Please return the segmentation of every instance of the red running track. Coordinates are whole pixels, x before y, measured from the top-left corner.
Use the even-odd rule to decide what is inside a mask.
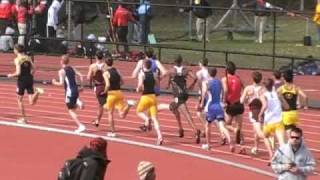
[[[209,152],[201,150],[200,145],[194,144],[191,130],[185,121],[183,124],[186,130],[186,138],[182,139],[177,137],[177,132],[176,123],[173,116],[170,112],[163,111],[159,113],[159,117],[165,140],[164,146],[211,157],[218,158],[260,169],[271,173],[270,168],[266,166],[267,155],[262,144],[261,153],[257,156],[233,154],[228,152],[228,147],[218,145],[217,131],[213,131],[214,139],[213,137],[214,149]],[[65,109],[63,94],[62,88],[49,86],[45,86],[46,92],[44,96],[40,97],[38,104],[34,107],[26,106],[28,117],[31,123],[37,125],[53,127],[61,129],[70,130],[75,129],[75,124],[70,119]],[[164,166],[168,169],[162,172],[158,179],[174,179],[161,177],[163,175],[172,175],[172,168],[179,167],[179,174],[196,171],[194,174],[202,174],[207,177],[214,177],[210,173],[214,168],[208,168],[204,165],[199,168],[193,168],[189,167],[194,161],[207,162],[207,160],[201,160],[180,155],[172,155],[172,153],[162,152],[166,157],[156,157],[152,160],[158,166]],[[140,133],[137,128],[141,123],[132,109],[126,119],[116,119],[116,127],[119,138],[129,140],[151,144],[155,143],[155,133]],[[320,159],[320,148],[318,120],[320,116],[317,110],[309,110],[305,112],[300,112],[301,118],[301,126],[305,132],[305,140],[307,144],[311,149],[316,158]],[[15,97],[15,84],[11,82],[5,83],[3,80],[0,87],[0,120],[5,120],[11,122],[15,121],[18,117],[18,112]],[[94,95],[91,90],[87,90],[80,95],[82,99],[86,104],[86,110],[79,111],[80,119],[89,126],[87,132],[101,135],[105,135],[107,131],[106,117],[104,117],[101,127],[97,129],[89,125],[91,120],[95,118],[96,101]],[[71,138],[68,136],[49,133],[37,132],[33,135],[34,130],[27,130],[31,137],[27,135],[21,134],[24,130],[13,128],[12,133],[13,137],[19,137],[15,140],[21,143],[35,141],[34,144],[30,144],[33,150],[38,149],[38,144],[43,144],[46,134],[50,134],[50,141],[52,136],[60,136],[65,139]],[[83,138],[73,137],[71,142],[52,143],[70,146],[77,144],[75,149],[64,148],[66,155],[59,159],[52,156],[48,162],[59,165],[54,167],[50,167],[45,174],[50,175],[53,171],[55,177],[57,170],[65,159],[72,157],[83,143]],[[147,156],[148,152],[157,154],[161,151],[151,149],[140,150],[138,154],[133,149],[137,147],[122,144],[124,153],[116,153],[120,150],[115,150],[110,157],[113,161],[118,156],[121,165],[117,169],[121,168],[125,162],[124,155],[130,154],[129,156],[138,157],[133,164],[136,165],[141,158]],[[42,66],[57,68],[59,67],[58,58],[39,56],[36,60]],[[252,128],[245,113],[244,120],[244,131],[246,138],[246,147],[250,148],[252,141]],[[117,62],[116,65],[124,75],[129,75],[134,65],[133,63]],[[234,168],[221,164],[216,168],[223,169],[223,173],[220,171],[218,175],[214,173],[214,176],[224,179],[223,175],[233,174],[233,172],[238,172]],[[34,161],[31,162],[26,159],[25,171],[28,171],[27,165],[41,164],[44,157],[40,157],[33,154]],[[23,152],[19,151],[15,152],[18,148],[11,147],[8,139],[3,142],[9,145],[9,150],[18,157],[23,159],[26,158]],[[315,86],[311,79],[301,80],[297,82],[305,88],[320,88]],[[56,72],[47,73],[43,71],[36,75],[47,80],[56,76]],[[173,163],[178,160],[178,156],[180,156],[189,161],[181,165],[189,164],[184,168]],[[247,83],[250,76],[249,71],[238,71]],[[245,170],[241,169],[236,169],[242,173],[247,174],[254,179],[256,176],[265,177],[264,175],[252,174]],[[191,98],[188,104],[194,116],[194,107],[197,99]],[[126,93],[127,99],[138,99],[138,94],[132,93]],[[80,66],[84,66],[88,65],[88,61],[74,61],[75,65]],[[169,102],[171,97],[165,96],[160,96],[159,102]],[[8,66],[8,69],[0,69],[0,74],[12,70],[12,66]],[[0,131],[3,136],[9,136],[10,132]],[[310,91],[311,95],[317,96],[318,91]],[[26,173],[24,177],[31,176],[35,173]],[[131,81],[126,84],[134,85],[136,81]],[[110,168],[108,172],[118,172]],[[129,178],[134,179],[134,171]],[[249,179],[244,174],[244,179]],[[27,136],[27,140],[21,139]],[[168,165],[168,159],[170,159],[170,165]],[[183,177],[177,179],[189,179]],[[1,60],[1,63],[8,63]],[[111,143],[110,148],[115,144]],[[127,172],[130,172],[132,165]],[[83,72],[87,72],[84,67]],[[314,179],[317,177],[313,177],[309,179]],[[210,162],[214,166],[214,162]],[[200,171],[203,169],[207,171]]]

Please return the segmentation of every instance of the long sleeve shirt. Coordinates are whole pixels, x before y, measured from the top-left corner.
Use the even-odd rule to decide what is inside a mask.
[[[278,180],[305,180],[307,176],[313,173],[315,169],[316,163],[316,162],[311,153],[305,146],[302,142],[301,147],[295,152],[293,151],[292,146],[288,143],[284,145],[283,145],[276,151],[272,160],[271,166],[274,171],[274,172],[278,174]],[[294,163],[298,169],[299,173],[298,174],[294,174],[291,172],[285,169],[287,165],[292,163]]]
[[[129,21],[135,21],[135,20],[132,14],[129,10],[125,8],[120,5],[116,10],[112,20],[113,25],[116,27],[124,26],[128,26]]]

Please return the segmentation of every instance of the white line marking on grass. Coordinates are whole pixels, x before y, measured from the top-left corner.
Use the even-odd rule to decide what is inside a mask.
[[[185,155],[196,158],[207,160],[214,162],[228,165],[256,173],[267,176],[272,177],[277,177],[276,175],[270,172],[254,167],[226,160],[205,155],[200,154],[186,151],[173,148],[171,148],[163,146],[159,146],[145,143],[128,140],[119,138],[113,138],[105,136],[100,136],[95,134],[87,133],[76,133],[72,131],[68,130],[64,130],[55,128],[40,126],[36,125],[24,124],[20,124],[12,122],[2,121],[0,119],[0,125],[18,127],[29,129],[34,129],[42,131],[54,132],[59,133],[71,135],[78,135],[84,137],[91,137],[89,138],[101,137],[109,141],[132,145],[154,149],[165,151],[178,154]]]

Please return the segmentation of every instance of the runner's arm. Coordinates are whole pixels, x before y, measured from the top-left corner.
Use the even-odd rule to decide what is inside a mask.
[[[203,109],[205,105],[205,98],[207,94],[208,90],[208,86],[207,81],[203,82],[202,83],[202,88],[201,95],[200,108]]]
[[[157,66],[160,71],[160,76],[161,74],[160,79],[161,79],[165,77],[168,73],[168,71],[166,69],[158,59],[156,62]]]
[[[248,88],[246,88],[248,87],[244,88],[244,90],[240,98],[240,103],[242,104],[247,103],[247,96]]]
[[[19,76],[21,72],[21,68],[19,62],[15,60],[14,64],[15,62],[15,69],[16,69],[14,73],[8,74],[7,77],[12,78],[10,77],[15,77]]]
[[[304,91],[300,88],[299,87],[297,88],[298,94],[300,97],[301,97],[303,106],[304,106],[304,109],[308,109],[308,98]]]
[[[84,79],[83,81],[83,76],[81,72],[74,68],[74,70],[76,74],[79,78],[80,82],[80,88],[82,91],[83,87],[83,83]]]
[[[106,94],[110,86],[110,82],[109,79],[110,75],[108,71],[107,71],[103,73],[103,77],[105,82],[105,89],[104,91]]]
[[[91,80],[93,75],[93,71],[91,66],[90,64],[87,75],[87,80],[90,81]]]
[[[227,84],[226,77],[223,77],[222,80],[223,94],[224,94],[223,103],[226,104],[227,102],[227,96],[228,88]]]
[[[142,60],[138,61],[138,62],[135,67],[135,68],[132,73],[131,78],[134,79],[138,77],[139,76],[139,72],[141,69],[143,65],[142,66],[143,60]]]
[[[191,71],[193,70],[188,70],[188,72],[187,76],[192,78],[193,80],[193,81],[188,88],[188,89],[192,90],[193,89],[195,84],[197,81],[197,76]]]
[[[263,120],[263,115],[267,108],[267,100],[265,96],[263,95],[261,95],[260,98],[259,98],[262,104],[262,105],[258,118],[259,122],[262,122]]]
[[[144,75],[143,73],[139,73],[138,78],[138,84],[136,90],[138,92],[139,92],[143,91],[143,87]]]
[[[64,84],[65,74],[64,70],[62,68],[61,71],[60,69],[58,73],[59,77],[59,81],[55,80],[57,79],[52,79],[52,84],[58,86],[62,86]]]

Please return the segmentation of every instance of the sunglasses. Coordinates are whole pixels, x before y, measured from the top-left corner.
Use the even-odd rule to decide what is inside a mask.
[[[301,138],[300,136],[292,136],[289,138],[296,139],[297,139],[297,140]]]

